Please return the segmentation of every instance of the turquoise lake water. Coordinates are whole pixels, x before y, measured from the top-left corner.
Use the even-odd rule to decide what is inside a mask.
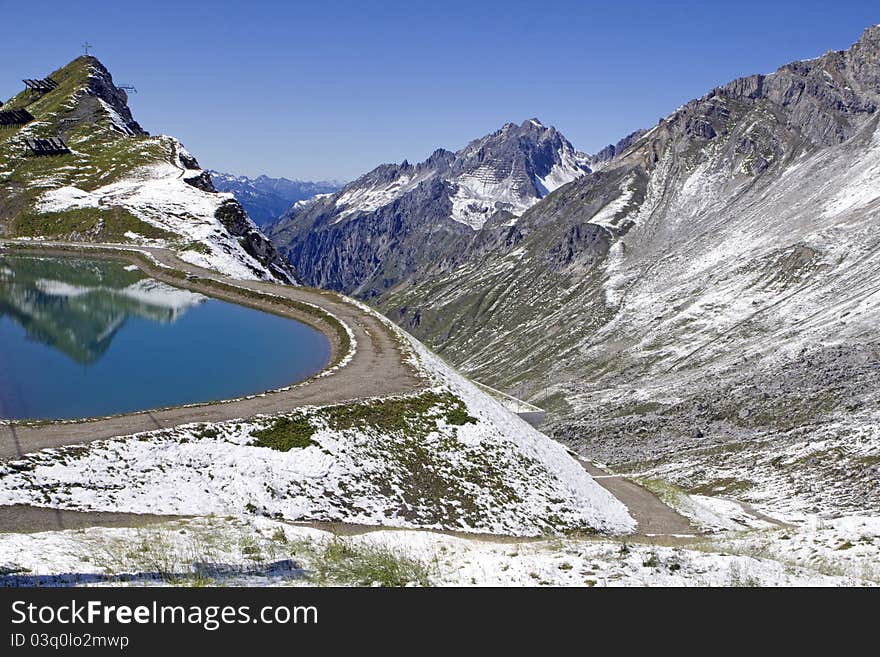
[[[108,415],[190,403],[227,399],[274,389],[305,379],[329,363],[330,345],[325,335],[301,323],[165,285],[122,263],[87,259],[0,255],[0,419],[67,419]]]

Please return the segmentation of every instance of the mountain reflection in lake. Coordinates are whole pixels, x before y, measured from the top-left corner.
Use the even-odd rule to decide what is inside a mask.
[[[113,262],[96,260],[5,257],[0,260],[0,317],[8,315],[25,329],[29,337],[57,349],[76,361],[85,364],[92,363],[106,352],[114,336],[130,316],[161,322],[172,322],[189,308],[205,301],[205,296],[172,287],[148,278],[134,266],[126,266]]]
[[[149,278],[137,268],[110,261],[62,257],[43,257],[0,254],[0,419],[62,419],[102,415],[241,396],[287,385],[315,373],[329,361],[329,343],[324,335],[300,323],[179,289]]]

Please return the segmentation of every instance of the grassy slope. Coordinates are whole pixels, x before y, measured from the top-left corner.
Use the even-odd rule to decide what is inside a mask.
[[[6,103],[3,109],[26,108],[36,119],[25,126],[0,129],[0,162],[4,163],[0,173],[0,234],[19,236],[69,237],[84,241],[124,241],[126,231],[133,231],[150,238],[173,238],[171,234],[144,222],[122,208],[109,208],[101,213],[77,211],[41,213],[34,209],[35,200],[46,190],[68,185],[89,191],[123,178],[138,167],[168,160],[172,157],[172,145],[168,139],[145,136],[127,136],[113,129],[111,117],[95,98],[87,94],[89,76],[94,66],[92,58],[80,57],[50,75],[59,83],[58,88],[40,96],[24,90]],[[24,138],[58,136],[65,138],[73,153],[55,157],[30,157],[25,154]]]

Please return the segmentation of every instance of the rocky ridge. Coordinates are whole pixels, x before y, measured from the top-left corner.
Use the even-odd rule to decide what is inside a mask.
[[[507,239],[521,214],[557,188],[589,172],[589,156],[577,151],[555,128],[544,126],[535,118],[518,125],[511,123],[455,152],[439,149],[422,163],[384,164],[349,184],[335,194],[299,204],[273,226],[269,235],[295,266],[309,272],[308,283],[343,291],[367,298],[376,297],[406,279],[446,269],[461,261],[464,254],[480,253],[485,244]],[[333,250],[328,258],[324,249]]]

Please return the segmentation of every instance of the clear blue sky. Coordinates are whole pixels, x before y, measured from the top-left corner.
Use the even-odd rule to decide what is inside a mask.
[[[283,2],[89,1],[0,0],[3,28],[0,43],[0,98],[19,91],[21,78],[43,76],[81,53],[80,43],[89,40],[118,83],[135,83],[140,93],[130,100],[135,116],[149,132],[177,135],[206,167],[253,175],[261,173],[309,179],[352,178],[382,162],[422,159],[438,146],[456,149],[505,123],[535,116],[561,130],[577,147],[590,153],[640,127],[648,127],[683,103],[736,76],[770,71],[787,62],[850,46],[868,25],[880,23],[880,3],[873,1],[801,1],[667,2],[512,0],[501,2],[418,0]]]

